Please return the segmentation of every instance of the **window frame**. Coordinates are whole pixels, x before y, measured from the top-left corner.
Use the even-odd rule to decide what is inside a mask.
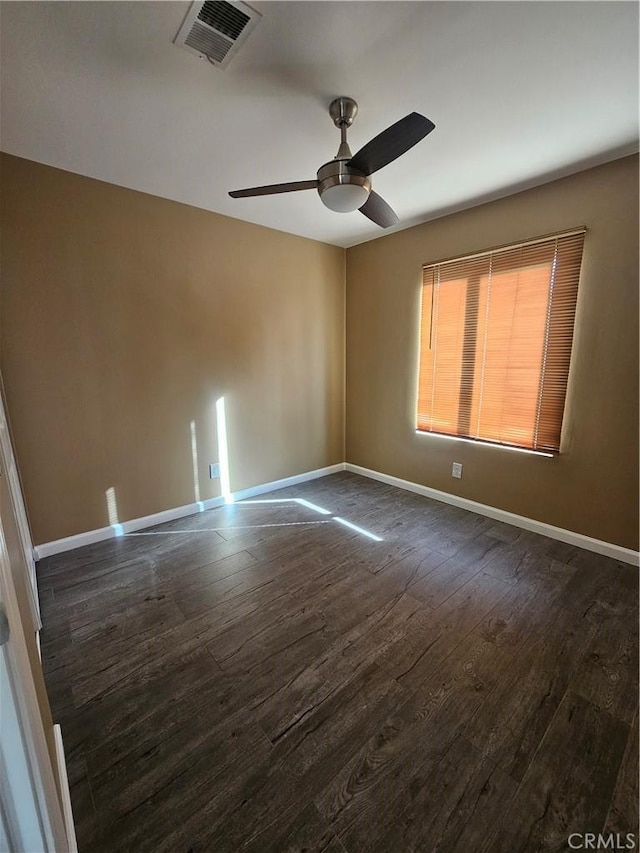
[[[418,355],[414,425],[416,435],[435,437],[451,441],[460,441],[493,448],[497,448],[535,455],[544,458],[555,458],[563,452],[565,425],[564,419],[571,387],[571,379],[576,323],[579,307],[579,296],[583,265],[587,229],[584,225],[513,243],[502,244],[491,248],[423,263],[419,305],[418,340],[417,345]],[[529,447],[512,442],[477,436],[445,432],[419,427],[421,414],[420,401],[421,376],[423,368],[423,346],[424,302],[426,290],[429,285],[425,283],[425,274],[427,270],[432,270],[433,279],[430,287],[435,288],[439,270],[443,266],[486,258],[492,260],[495,255],[512,252],[541,244],[550,244],[555,241],[557,247],[560,241],[569,238],[581,238],[579,259],[577,265],[575,284],[575,295],[569,340],[570,347],[566,365],[566,379],[559,423],[560,428],[557,448],[543,447]],[[551,310],[545,324],[545,337],[548,337],[552,317]],[[514,263],[511,270],[526,269],[526,265],[520,266]],[[541,366],[539,382],[543,379],[545,369]],[[464,326],[465,318],[461,314],[460,323]],[[538,403],[538,416],[542,404]],[[547,350],[547,342],[545,341],[545,358]],[[430,326],[430,336],[434,327]],[[432,299],[436,291],[432,290]]]

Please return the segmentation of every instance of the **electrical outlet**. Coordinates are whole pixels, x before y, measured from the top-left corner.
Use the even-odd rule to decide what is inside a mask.
[[[209,466],[209,475],[210,479],[215,479],[220,478],[220,467],[219,463],[211,463]]]
[[[460,479],[462,478],[462,463],[454,462],[452,465],[452,477]]]

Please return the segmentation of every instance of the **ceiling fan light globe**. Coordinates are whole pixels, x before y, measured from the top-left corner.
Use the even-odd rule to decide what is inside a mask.
[[[357,210],[364,205],[369,195],[370,190],[367,186],[348,183],[344,183],[328,187],[322,192],[321,197],[322,201],[326,207],[335,212],[352,212]]]

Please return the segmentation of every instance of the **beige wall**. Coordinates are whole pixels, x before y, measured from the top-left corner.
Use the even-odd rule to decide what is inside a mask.
[[[344,251],[5,155],[1,156],[2,232],[1,352],[8,407],[35,543],[40,543],[109,524],[106,490],[115,489],[119,521],[193,502],[195,495],[190,422],[197,433],[199,499],[219,495],[219,483],[208,479],[207,463],[218,460],[214,404],[224,394],[227,405],[232,489],[240,489],[344,460]],[[632,157],[356,247],[346,252],[347,300],[347,375],[346,460],[633,549],[638,545],[638,158]],[[553,460],[414,433],[421,263],[578,226],[588,226],[562,454]],[[453,460],[464,463],[463,481],[450,478]]]
[[[1,156],[2,233],[1,354],[8,409],[35,544],[109,525],[106,491],[114,488],[120,522],[195,501],[191,423],[195,425],[198,461],[197,484],[201,500],[219,495],[219,481],[208,480],[208,463],[218,461],[215,400],[225,395],[232,489],[236,490],[343,461],[344,451],[344,250],[274,231],[5,155]]]
[[[638,158],[630,157],[485,205],[360,245],[347,251],[347,398],[346,449],[347,461],[629,548],[638,548]],[[587,226],[561,456],[551,459],[415,433],[415,423],[421,264],[579,226]],[[451,479],[452,461],[463,462],[463,480]]]

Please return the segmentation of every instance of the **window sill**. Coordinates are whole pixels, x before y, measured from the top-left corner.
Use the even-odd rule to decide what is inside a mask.
[[[545,451],[533,450],[495,442],[481,441],[460,436],[454,436],[433,432],[428,432],[416,429],[415,434],[427,437],[467,443],[479,447],[487,447],[493,449],[498,449],[527,454],[545,458],[555,458],[558,454]]]

